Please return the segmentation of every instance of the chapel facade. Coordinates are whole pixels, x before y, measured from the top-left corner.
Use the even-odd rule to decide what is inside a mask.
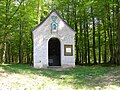
[[[55,10],[53,10],[39,25],[32,30],[33,46],[33,55],[34,63],[33,61],[34,67],[35,68],[46,68],[52,66],[70,67],[75,67],[75,58],[74,37],[76,33],[60,16],[58,12]]]

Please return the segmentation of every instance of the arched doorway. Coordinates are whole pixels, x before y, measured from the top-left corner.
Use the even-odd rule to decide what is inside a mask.
[[[60,60],[61,56],[60,49],[60,43],[59,39],[55,38],[51,38],[48,43],[48,62],[49,66],[61,66],[61,61]]]

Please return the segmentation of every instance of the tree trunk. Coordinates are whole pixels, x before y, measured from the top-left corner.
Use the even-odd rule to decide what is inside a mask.
[[[101,62],[101,41],[100,43],[101,38],[100,35],[101,37],[100,30],[100,20],[98,18],[98,46],[99,50],[98,48],[99,54],[99,65]]]
[[[76,53],[76,64],[79,64],[79,60],[78,55],[79,57],[78,48],[79,50],[78,41],[78,30],[77,23],[78,25],[77,21],[76,10],[76,6],[74,2],[75,1],[71,1],[73,2],[73,8],[74,6],[73,11],[74,19],[75,21],[74,25],[76,32],[75,41]]]
[[[110,62],[114,61],[113,60],[113,50],[112,39],[112,35],[113,31],[112,33],[111,20],[110,15],[110,11],[109,7],[110,9],[109,4],[108,2],[106,7],[107,9],[107,23],[108,21],[107,29],[109,40],[109,44],[110,56]]]
[[[120,4],[119,0],[116,0],[116,14],[117,26],[117,64],[120,64],[120,10],[119,12],[120,6],[119,8]]]
[[[9,3],[8,0],[6,0],[6,5],[5,18],[5,28],[4,32],[3,45],[3,50],[2,63],[5,63],[6,53],[6,43],[7,39],[6,41],[7,32],[7,28],[8,16],[9,7]]]
[[[20,33],[19,37],[20,35],[19,42],[19,63],[23,63],[23,37],[22,24],[21,26],[22,22],[20,20],[20,30],[19,35]]]
[[[106,59],[107,55],[106,50],[107,50],[106,39],[107,39],[106,32],[106,27],[104,22],[106,21],[103,20],[104,32],[104,39],[105,37],[104,42],[104,57],[103,61],[104,59],[104,64],[106,64]]]
[[[86,41],[87,43],[86,34],[86,24],[85,23],[87,22],[84,22],[84,63],[87,64],[87,44]]]
[[[80,45],[79,43],[79,48],[80,50],[79,51],[80,61],[79,61],[81,65],[82,61],[83,53],[82,46],[83,48],[82,42],[83,44],[82,37],[82,22],[80,18],[80,25],[79,23],[80,27],[80,31],[79,38],[80,36],[79,40],[80,39],[79,41]]]
[[[86,23],[86,30],[87,30],[87,56],[88,56],[88,63],[90,65],[90,43],[89,43],[89,31],[88,31],[88,23]],[[88,21],[87,21],[88,22]]]
[[[94,64],[97,64],[96,55],[96,51],[95,48],[96,50],[95,37],[95,22],[93,14],[93,8],[91,6],[91,11],[93,24],[93,52]]]
[[[38,21],[38,25],[40,23],[41,15],[41,11],[40,13],[41,8],[40,4],[40,0],[38,0],[38,7],[37,14],[38,20],[37,18]]]

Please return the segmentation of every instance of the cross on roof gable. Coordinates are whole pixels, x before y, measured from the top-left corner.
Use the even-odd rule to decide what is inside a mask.
[[[70,30],[71,30],[75,33],[77,32],[74,30],[64,21],[56,10],[52,10],[48,16],[39,24],[31,31],[33,32],[35,30],[45,22],[43,21],[46,21],[50,15],[54,12],[55,12],[58,17],[63,21],[66,26],[70,28]]]

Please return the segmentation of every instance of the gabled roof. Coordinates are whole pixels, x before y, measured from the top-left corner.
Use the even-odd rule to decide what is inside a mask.
[[[52,10],[49,15],[39,24],[31,31],[37,30],[35,29],[37,28],[42,24],[43,24],[45,20],[47,20],[48,17],[49,17],[54,11],[57,15],[64,23],[66,25],[74,32],[76,33],[77,32],[73,29],[64,21],[56,10]]]

